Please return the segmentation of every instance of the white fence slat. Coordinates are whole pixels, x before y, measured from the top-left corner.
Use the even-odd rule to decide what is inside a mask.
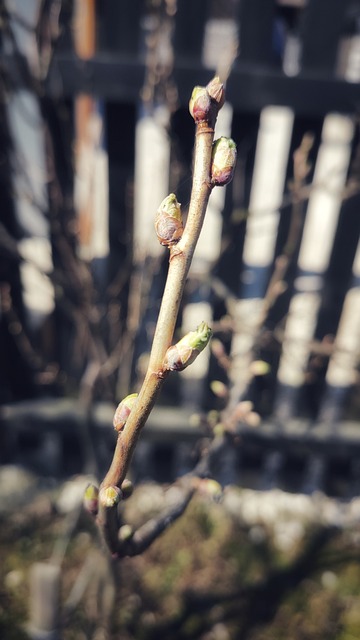
[[[242,274],[242,298],[235,304],[235,332],[232,340],[231,355],[233,359],[231,378],[233,385],[232,402],[236,402],[247,386],[252,350],[263,312],[263,299],[269,270],[273,262],[279,217],[279,207],[282,202],[293,122],[293,113],[290,109],[281,107],[267,107],[262,111],[258,135],[254,168],[244,249],[244,270]]]
[[[168,118],[168,113],[166,107],[158,107],[152,115],[145,115],[139,118],[136,126],[135,143],[135,190],[134,213],[134,244],[135,254],[139,260],[147,255],[157,257],[163,250],[156,236],[154,229],[154,221],[156,212],[163,199],[168,195],[169,180],[170,144],[165,126]]]
[[[76,110],[78,130],[75,182],[74,189],[75,205],[78,213],[80,225],[79,244],[79,253],[82,258],[89,261],[98,258],[106,258],[109,253],[109,192],[108,155],[105,147],[104,120],[102,113],[102,103],[87,96],[80,96],[76,102]]]
[[[311,271],[323,274],[328,265],[340,209],[343,189],[349,164],[351,150],[350,146],[354,131],[354,125],[351,118],[337,114],[329,114],[324,121],[322,136],[322,142],[319,150],[314,174],[313,185],[309,201],[298,263],[299,268],[304,271]]]
[[[341,206],[342,192],[345,185],[351,150],[350,145],[354,130],[353,121],[349,117],[336,114],[329,114],[324,121],[321,144],[316,162],[313,189],[310,195],[298,261],[299,275],[295,282],[296,292],[291,301],[283,339],[282,352],[278,372],[279,383],[288,387],[299,388],[304,381],[304,375],[309,355],[309,343],[313,337],[317,321],[317,317],[321,301],[321,291],[323,279],[328,266]]]
[[[27,630],[31,638],[37,639],[42,638],[45,640],[54,640],[59,638],[58,629],[60,610],[60,591],[61,569],[59,566],[43,562],[38,562],[31,567],[30,576],[30,620]]]
[[[326,376],[327,388],[324,395],[324,405],[326,402],[326,396],[331,395],[333,388],[347,390],[355,381],[357,376],[356,367],[359,359],[360,349],[360,249],[360,243],[359,241],[353,265],[353,277],[351,285],[345,297],[340,320],[335,340],[333,353],[330,358]]]
[[[243,258],[246,267],[266,267],[270,265],[273,259],[279,216],[278,210],[283,198],[285,175],[288,158],[291,135],[293,124],[293,113],[289,108],[269,106],[262,110],[260,120],[249,208],[249,216],[247,224]]]
[[[44,317],[51,313],[54,308],[54,288],[52,282],[46,274],[51,273],[53,267],[50,241],[46,238],[33,236],[33,237],[20,240],[18,244],[20,253],[25,260],[20,266],[20,270],[23,289],[24,302],[31,316],[32,325],[36,327],[39,321],[43,321]]]

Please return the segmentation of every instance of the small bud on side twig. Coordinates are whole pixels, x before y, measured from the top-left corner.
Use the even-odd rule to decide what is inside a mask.
[[[130,525],[126,524],[122,526],[121,526],[119,530],[118,537],[121,542],[125,542],[130,540],[133,536],[134,532],[133,527]]]
[[[172,371],[182,371],[194,361],[199,354],[207,345],[213,332],[206,322],[202,322],[196,330],[188,333],[177,343],[169,348],[166,353],[163,366],[165,370]]]
[[[214,186],[224,186],[230,183],[233,177],[236,163],[237,153],[236,144],[232,139],[225,137],[221,137],[213,143],[211,167],[210,174],[211,172],[211,181]]]
[[[123,495],[123,499],[125,500],[129,498],[132,494],[134,489],[132,482],[128,479],[126,478],[123,482],[121,486],[121,490]]]
[[[223,489],[221,485],[215,480],[210,478],[194,478],[193,482],[194,486],[202,496],[210,498],[215,501],[219,502],[223,495]]]
[[[181,206],[174,194],[169,194],[162,202],[158,210],[155,220],[155,229],[159,240],[162,245],[171,246],[179,241],[183,233],[183,227],[181,211]]]
[[[213,380],[210,384],[210,387],[215,396],[219,398],[224,399],[228,398],[229,392],[227,385],[226,385],[221,381],[217,380]]]
[[[99,497],[99,503],[104,507],[110,508],[116,506],[120,501],[122,497],[122,491],[118,487],[114,486],[103,487],[101,490],[100,488]]]
[[[249,369],[250,373],[254,376],[265,376],[269,374],[271,370],[270,364],[265,361],[261,360],[255,360],[250,363]]]
[[[189,104],[189,110],[191,115],[196,123],[204,122],[208,120],[210,116],[212,105],[211,101],[211,97],[206,87],[199,86],[195,86],[192,93]]]
[[[114,429],[119,432],[121,430],[122,430],[129,416],[137,398],[139,394],[135,393],[127,396],[120,402],[115,412],[113,422]]]
[[[95,516],[98,511],[98,501],[99,491],[97,487],[93,484],[89,484],[85,490],[84,494],[83,503],[85,509],[91,514]]]

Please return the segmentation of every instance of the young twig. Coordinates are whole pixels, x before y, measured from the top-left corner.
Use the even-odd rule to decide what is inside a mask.
[[[192,194],[186,224],[183,230],[180,206],[173,194],[167,197],[160,206],[156,220],[156,230],[161,244],[167,245],[170,251],[169,268],[151,351],[147,372],[138,396],[127,417],[120,425],[116,419],[114,426],[119,432],[112,462],[100,488],[98,521],[111,552],[116,555],[118,548],[118,527],[117,505],[122,496],[120,490],[126,475],[140,433],[145,424],[167,375],[174,370],[181,370],[191,363],[208,342],[211,332],[205,323],[201,324],[196,332],[190,332],[175,347],[170,347],[173,337],[178,313],[188,272],[203,223],[210,194],[214,186],[222,186],[231,181],[236,159],[236,148],[232,140],[221,138],[214,143],[214,129],[218,112],[224,103],[224,88],[218,77],[214,78],[207,87],[195,87],[190,102],[190,111],[196,124]]]

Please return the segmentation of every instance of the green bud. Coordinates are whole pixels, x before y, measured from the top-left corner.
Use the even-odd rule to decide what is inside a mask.
[[[178,342],[167,350],[164,361],[164,369],[171,371],[182,371],[194,361],[201,351],[205,348],[209,341],[212,334],[212,330],[209,327],[206,322],[202,322],[196,330],[188,333]]]
[[[215,437],[219,437],[223,436],[225,432],[225,428],[223,423],[219,422],[214,426],[213,431],[213,433]]]
[[[99,501],[103,506],[108,508],[115,507],[120,501],[122,497],[122,491],[118,487],[114,486],[107,486],[109,487],[104,487],[100,489],[99,496]]]
[[[84,494],[83,503],[84,507],[87,511],[93,515],[96,515],[98,511],[98,501],[99,491],[97,487],[93,484],[89,484],[85,490]]]
[[[237,155],[236,144],[232,139],[225,137],[221,137],[214,142],[212,151],[211,172],[211,180],[213,185],[218,186],[224,186],[230,183],[233,177]]]
[[[254,360],[250,365],[249,369],[251,374],[255,376],[264,376],[270,373],[271,369],[270,365],[266,361],[260,360]]]
[[[212,104],[211,103],[211,98],[208,91],[206,87],[199,86],[195,86],[192,93],[189,103],[189,110],[191,115],[196,123],[203,122],[208,120],[210,116]]]
[[[197,481],[196,485],[195,485],[200,494],[206,497],[210,498],[215,501],[219,501],[222,497],[223,491],[222,487],[217,481],[210,478],[202,478]]]
[[[124,524],[126,525],[121,526],[119,530],[118,536],[120,541],[123,542],[129,541],[133,537],[134,531],[132,526],[128,524]]]
[[[210,387],[215,396],[219,397],[220,398],[227,398],[227,397],[229,393],[228,388],[222,381],[216,380],[214,380],[210,382]]]
[[[220,80],[219,76],[215,76],[208,84],[206,87],[208,93],[211,99],[217,104],[218,110],[221,109],[225,101],[225,93],[224,84]]]
[[[183,231],[183,227],[181,211],[181,206],[178,202],[175,194],[169,194],[162,202],[158,210],[155,220],[155,229],[159,240],[162,245],[170,246],[178,242],[182,235]]]
[[[115,412],[113,422],[114,429],[119,432],[121,430],[122,430],[130,414],[133,407],[138,396],[136,392],[125,397],[119,404]]]

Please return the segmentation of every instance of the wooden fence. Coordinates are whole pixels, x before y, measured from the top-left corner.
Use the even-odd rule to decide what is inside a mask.
[[[334,467],[356,476],[360,439],[359,419],[360,283],[360,169],[358,112],[360,104],[360,4],[359,0],[302,0],[211,2],[118,0],[95,1],[64,2],[59,19],[61,38],[43,73],[45,96],[38,96],[8,47],[1,50],[5,76],[18,91],[10,91],[13,109],[3,115],[12,129],[15,148],[23,161],[12,181],[18,188],[17,210],[3,216],[4,229],[12,235],[11,220],[24,229],[17,242],[22,259],[13,272],[2,277],[14,293],[21,278],[24,303],[3,304],[2,330],[5,358],[1,366],[5,423],[12,414],[11,402],[43,395],[44,386],[53,398],[80,389],[80,396],[113,402],[137,386],[150,343],[168,260],[153,234],[153,218],[161,199],[174,190],[186,211],[191,185],[191,163],[194,128],[186,106],[194,85],[206,84],[215,72],[227,74],[227,100],[218,123],[217,135],[231,135],[239,146],[236,176],[226,189],[214,191],[190,275],[179,323],[179,332],[191,329],[204,319],[213,324],[217,341],[182,376],[167,382],[160,409],[152,421],[153,430],[168,419],[167,406],[179,407],[175,423],[191,438],[199,433],[185,426],[190,414],[224,408],[224,400],[210,389],[213,379],[230,386],[230,404],[249,399],[262,421],[255,427],[243,416],[242,429],[245,455],[233,458],[234,476],[260,459],[266,487],[278,481],[284,469],[300,468],[296,488],[318,488]],[[56,170],[44,194],[44,174],[52,173],[44,124],[51,135]],[[43,60],[49,40],[46,11],[37,33]],[[17,370],[28,355],[27,348],[41,355],[38,363],[27,364],[20,383]],[[180,472],[191,462],[187,446],[176,453]],[[58,224],[72,248],[67,258],[60,248]],[[81,261],[90,267],[91,285],[81,270]],[[85,314],[91,314],[92,329],[85,327]],[[31,165],[35,153],[39,176]],[[27,185],[37,202],[29,202]],[[10,15],[10,24],[19,22],[19,16]],[[36,132],[30,118],[40,119]]]

